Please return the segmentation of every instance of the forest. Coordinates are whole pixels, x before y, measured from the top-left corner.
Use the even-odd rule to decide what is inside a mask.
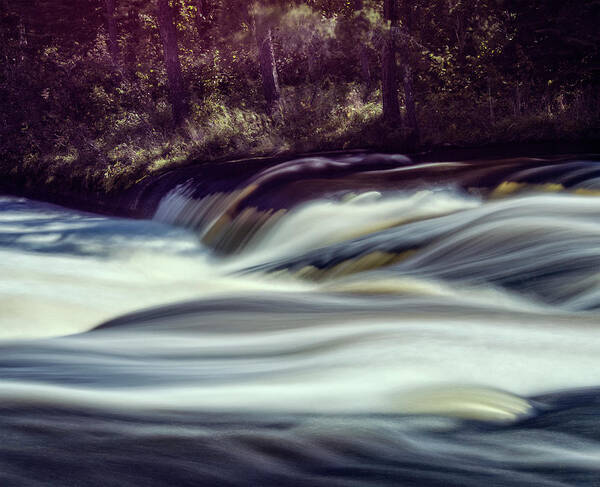
[[[357,148],[406,153],[436,147],[560,140],[597,140],[599,124],[599,1],[513,0],[416,0],[411,2],[390,0],[278,0],[255,2],[240,0],[0,0],[0,44],[0,178],[21,189],[40,187],[106,194],[123,189],[151,174],[188,163],[278,154]]]

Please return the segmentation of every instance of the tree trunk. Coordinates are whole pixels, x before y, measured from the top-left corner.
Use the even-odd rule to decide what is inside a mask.
[[[406,3],[403,10],[404,14],[403,39],[400,51],[402,60],[403,87],[406,111],[404,123],[407,136],[408,149],[413,150],[418,146],[419,142],[420,134],[417,117],[414,90],[414,73],[412,64],[411,47],[410,45],[414,11],[412,5]]]
[[[382,81],[383,115],[385,122],[396,123],[400,120],[400,114],[398,98],[397,77],[396,52],[395,34],[397,29],[397,20],[396,4],[395,0],[384,0],[384,18],[390,22],[390,27],[383,44],[382,61]]]
[[[124,28],[131,36],[127,40],[124,55],[124,65],[130,77],[131,75],[132,77],[137,70],[137,52],[135,39],[139,29],[139,15],[136,7],[132,5],[128,10]]]
[[[196,13],[195,18],[195,22],[196,26],[199,36],[203,36],[205,32],[209,14],[208,0],[195,0]]]
[[[515,81],[515,90],[514,111],[514,115],[516,116],[520,116],[521,114],[522,103],[521,100],[521,92],[518,80],[516,83]]]
[[[25,51],[28,45],[27,34],[26,28],[23,22],[20,21],[18,25],[19,39],[20,56],[19,57],[21,63],[25,62]]]
[[[410,148],[413,149],[418,145],[420,136],[416,112],[416,108],[413,85],[413,70],[408,62],[404,62],[403,67],[403,86],[405,98],[406,111],[405,124],[408,133],[407,136],[407,141]]]
[[[363,99],[366,100],[371,92],[372,88],[372,78],[369,60],[369,50],[362,40],[360,39],[359,56],[361,72],[361,76],[363,83]],[[363,0],[354,0],[354,12],[361,19],[363,19],[364,15],[362,11],[364,4]]]
[[[164,55],[169,87],[169,97],[173,113],[173,121],[176,126],[180,125],[183,121],[188,112],[188,107],[181,68],[176,29],[173,20],[173,12],[169,4],[169,0],[158,0],[158,15],[160,32],[163,44]]]
[[[495,121],[493,102],[491,88],[491,79],[492,78],[488,77],[487,82],[488,93],[488,97],[489,115],[491,124],[495,124]]]
[[[112,62],[115,67],[119,64],[119,50],[117,36],[117,26],[115,14],[116,8],[116,0],[105,0],[105,12],[108,34],[108,47]]]
[[[369,59],[369,49],[363,44],[360,48],[360,53],[361,75],[364,84],[363,97],[366,100],[369,96],[372,90],[372,79],[370,66]]]
[[[259,60],[264,95],[267,103],[268,111],[272,112],[279,100],[280,96],[280,91],[272,41],[272,32],[269,23],[258,17],[256,21],[255,33],[258,50]]]

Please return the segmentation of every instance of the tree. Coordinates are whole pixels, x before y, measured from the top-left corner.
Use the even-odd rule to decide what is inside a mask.
[[[166,67],[169,87],[169,97],[172,108],[174,125],[177,126],[181,124],[188,112],[188,107],[187,96],[184,85],[179,54],[179,49],[176,28],[174,22],[173,10],[169,4],[169,0],[158,0],[158,16],[160,32],[163,45],[164,59]]]
[[[384,19],[390,23],[383,42],[382,63],[382,88],[383,116],[385,121],[391,123],[397,123],[400,118],[400,112],[398,99],[397,76],[396,53],[396,43],[395,38],[398,27],[398,20],[396,4],[396,0],[384,0]]]
[[[363,97],[365,100],[369,95],[372,88],[372,77],[369,60],[369,51],[363,39],[360,39],[360,51],[359,55],[360,59],[361,73],[362,80],[364,84]],[[366,22],[363,11],[364,5],[364,0],[355,0],[354,5],[354,11],[355,9],[357,23],[364,23]]]
[[[272,112],[280,98],[280,90],[277,70],[275,60],[272,38],[272,19],[268,12],[256,10],[255,15],[255,35],[258,51],[258,55],[264,96],[267,103],[268,112]]]
[[[362,92],[364,101],[368,98],[372,90],[373,84],[373,75],[370,64],[370,51],[368,46],[371,26],[364,10],[365,4],[364,0],[355,0],[350,4],[351,8],[343,8],[348,6],[346,5],[337,6],[335,9],[329,8],[337,15],[336,30],[336,37],[343,50],[350,49],[353,57],[356,59],[357,73],[363,86]]]
[[[411,45],[413,41],[412,33],[412,29],[415,13],[413,4],[409,2],[404,2],[403,6],[402,33],[402,41],[400,51],[402,62],[402,75],[403,87],[406,111],[404,122],[404,127],[407,132],[407,138],[410,148],[417,147],[419,140],[419,131],[414,93],[414,87]]]
[[[117,25],[115,13],[116,9],[116,0],[104,0],[105,6],[105,12],[108,36],[108,47],[112,62],[116,67],[119,63],[119,50],[117,38],[118,34],[117,29]]]
[[[196,11],[194,17],[197,31],[199,36],[202,37],[205,33],[210,13],[210,6],[208,0],[194,0],[194,4]]]

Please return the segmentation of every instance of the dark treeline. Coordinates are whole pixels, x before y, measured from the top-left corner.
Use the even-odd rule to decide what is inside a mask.
[[[0,0],[0,70],[1,175],[33,185],[71,184],[78,188],[107,191],[135,181],[150,171],[194,159],[206,160],[286,150],[295,151],[356,147],[386,148],[403,151],[443,144],[484,144],[492,142],[596,138],[600,105],[598,93],[599,47],[597,31],[600,1],[504,0],[324,0],[252,2],[237,0]]]

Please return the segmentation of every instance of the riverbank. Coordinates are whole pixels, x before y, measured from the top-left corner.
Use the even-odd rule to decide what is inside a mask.
[[[196,189],[196,197],[215,192],[228,193],[244,187],[256,176],[287,161],[314,158],[331,161],[341,156],[356,156],[354,170],[360,172],[365,160],[370,164],[369,171],[388,168],[392,165],[405,165],[408,160],[418,163],[462,161],[468,164],[433,170],[429,168],[419,172],[416,176],[407,174],[394,183],[396,189],[408,186],[415,187],[424,182],[443,184],[454,184],[460,179],[475,181],[474,186],[493,188],[503,182],[503,172],[493,171],[493,167],[508,167],[513,175],[520,166],[529,166],[546,162],[572,159],[577,155],[590,160],[599,160],[600,148],[598,142],[589,140],[584,142],[555,141],[551,142],[508,145],[504,144],[465,147],[451,146],[442,146],[411,154],[409,158],[396,163],[393,157],[366,150],[296,153],[286,152],[258,157],[211,161],[191,160],[172,168],[166,167],[159,171],[142,171],[134,179],[123,181],[121,187],[112,187],[109,192],[102,186],[94,186],[90,181],[76,178],[65,180],[40,181],[38,173],[9,173],[0,178],[0,193],[16,195],[57,204],[70,208],[113,216],[140,218],[152,218],[162,198],[177,186],[192,180]],[[273,209],[289,207],[295,191],[292,180],[280,180],[270,184],[278,188],[277,200],[271,199],[265,207],[269,206]],[[322,170],[320,176],[332,179],[340,175]],[[301,184],[306,174],[295,173],[296,185]],[[256,203],[251,199],[241,207],[247,207]],[[482,177],[486,173],[494,175],[488,180]],[[551,178],[542,183],[554,183]],[[323,189],[316,192],[322,194]]]
[[[290,160],[311,157],[334,157],[340,154],[365,154],[375,152],[367,147],[352,150],[338,151],[303,152],[283,151],[275,153],[228,159],[224,158],[211,160],[191,159],[155,170],[142,166],[133,169],[118,176],[112,184],[105,186],[102,175],[90,176],[94,173],[89,167],[79,168],[72,166],[72,172],[49,178],[45,175],[50,169],[25,164],[11,168],[0,165],[0,192],[49,202],[76,209],[117,216],[140,217],[151,216],[135,203],[147,187],[161,185],[161,180],[169,181],[166,185],[171,189],[173,180],[184,180],[200,173],[207,175],[208,180],[225,168],[226,177],[247,177],[251,174]],[[441,145],[409,154],[411,160],[418,162],[490,160],[518,157],[543,157],[564,154],[600,154],[600,141],[590,139],[581,141],[569,141],[561,140],[513,144],[498,143],[480,146]],[[97,174],[103,170],[101,166],[95,169]]]
[[[398,13],[400,24],[412,24],[407,39],[394,41],[398,56],[388,56],[384,40],[395,31],[383,2],[314,2],[284,5],[272,12],[248,8],[254,2],[200,2],[183,1],[172,4],[174,22],[169,20],[168,7],[159,15],[153,2],[124,2],[115,12],[105,11],[103,2],[71,2],[58,12],[49,4],[34,8],[26,2],[9,2],[0,14],[0,177],[9,192],[103,209],[140,182],[189,165],[259,158],[269,161],[335,150],[364,150],[372,152],[445,154],[453,148],[473,147],[485,155],[487,147],[498,145],[518,149],[519,144],[600,141],[600,100],[597,87],[596,5],[574,9],[503,2],[453,6],[444,1]],[[267,19],[273,25],[264,41],[258,42],[256,25]],[[175,22],[177,35],[162,38]],[[589,152],[586,147],[572,152]]]

